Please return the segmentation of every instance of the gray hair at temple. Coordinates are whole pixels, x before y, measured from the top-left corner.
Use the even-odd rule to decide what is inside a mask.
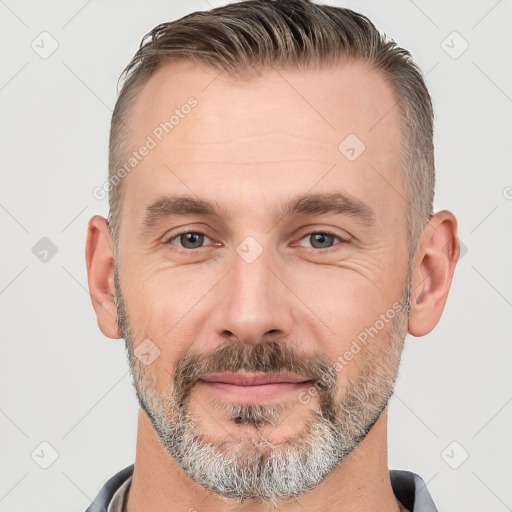
[[[224,72],[238,81],[257,76],[269,68],[307,70],[335,65],[343,58],[364,61],[373,69],[378,70],[392,88],[401,119],[399,147],[396,164],[402,173],[406,192],[408,240],[410,259],[413,255],[417,240],[433,213],[435,174],[433,139],[433,111],[431,99],[421,72],[409,52],[381,33],[368,18],[349,9],[315,4],[308,0],[245,0],[210,10],[191,13],[177,20],[160,24],[143,37],[138,50],[120,76],[123,82],[112,116],[109,146],[109,227],[117,250],[121,220],[120,215],[123,193],[122,180],[116,180],[116,171],[122,164],[131,147],[129,120],[130,110],[144,86],[159,68],[170,61],[183,59]]]

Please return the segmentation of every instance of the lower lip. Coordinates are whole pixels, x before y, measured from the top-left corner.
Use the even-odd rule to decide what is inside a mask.
[[[305,389],[311,386],[311,381],[294,383],[290,382],[273,383],[258,385],[237,385],[228,383],[200,381],[199,383],[211,392],[218,396],[236,401],[261,401],[279,399],[291,394],[296,394]]]

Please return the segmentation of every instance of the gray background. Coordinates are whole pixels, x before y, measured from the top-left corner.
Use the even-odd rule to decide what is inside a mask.
[[[98,329],[87,290],[84,249],[87,220],[95,213],[107,215],[107,200],[96,200],[91,191],[106,181],[108,132],[119,74],[137,48],[141,37],[156,24],[223,3],[211,0],[124,2],[91,0],[52,2],[0,0],[0,81],[1,171],[0,204],[1,245],[0,296],[1,345],[0,368],[0,512],[84,511],[108,477],[134,461],[137,406],[122,342],[106,339]],[[437,209],[451,209],[459,219],[459,234],[466,251],[460,259],[444,315],[435,331],[423,338],[408,337],[396,392],[390,407],[389,449],[390,468],[413,470],[423,476],[440,510],[501,512],[512,509],[512,374],[511,370],[512,246],[512,193],[511,152],[512,130],[511,1],[447,1],[403,0],[336,2],[367,14],[379,27],[411,51],[426,74],[436,111]],[[48,247],[47,237],[58,249],[55,255]],[[46,58],[52,44],[59,47]]]

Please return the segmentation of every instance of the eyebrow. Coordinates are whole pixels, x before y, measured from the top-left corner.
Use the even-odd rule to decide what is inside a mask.
[[[353,217],[367,225],[373,225],[375,221],[375,213],[372,208],[355,197],[341,193],[321,193],[297,196],[281,204],[280,208],[271,214],[276,219],[281,219],[288,216],[301,215],[318,215],[325,214],[344,215]],[[170,217],[190,215],[196,215],[210,217],[228,217],[228,212],[216,203],[189,196],[166,195],[161,197],[146,208],[143,219],[143,226],[147,229],[152,229],[160,222]]]

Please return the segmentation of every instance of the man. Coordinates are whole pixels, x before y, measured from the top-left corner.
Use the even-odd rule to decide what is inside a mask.
[[[86,252],[89,287],[100,330],[110,338],[124,337],[140,407],[135,462],[108,481],[88,510],[113,512],[200,511],[351,511],[362,510],[431,512],[437,510],[420,475],[387,468],[387,405],[396,379],[405,335],[422,336],[433,330],[442,313],[459,253],[456,218],[448,211],[433,213],[434,173],[431,101],[423,80],[409,53],[384,38],[367,18],[350,10],[316,5],[306,0],[247,0],[159,25],[147,36],[129,66],[112,118],[109,167],[110,219],[95,216],[90,220]]]

